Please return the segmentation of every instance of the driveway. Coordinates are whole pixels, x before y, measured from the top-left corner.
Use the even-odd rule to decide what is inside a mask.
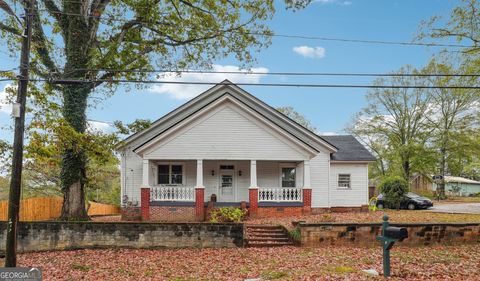
[[[469,214],[480,214],[480,203],[465,203],[443,204],[435,204],[434,202],[434,206],[427,211],[436,212],[448,213]]]

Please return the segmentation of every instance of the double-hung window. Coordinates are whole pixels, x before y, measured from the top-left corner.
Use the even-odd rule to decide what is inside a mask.
[[[171,184],[178,185],[183,184],[183,166],[181,165],[169,164],[160,164],[162,165],[158,165],[158,184]]]
[[[295,187],[296,179],[296,169],[293,167],[282,167],[281,170],[281,186],[284,187]]]
[[[338,188],[345,189],[347,189],[351,188],[351,178],[350,174],[338,174]]]

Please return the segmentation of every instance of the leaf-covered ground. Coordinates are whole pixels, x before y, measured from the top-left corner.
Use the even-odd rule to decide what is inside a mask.
[[[42,268],[45,280],[196,280],[243,280],[247,278],[261,278],[261,280],[362,280],[383,279],[379,277],[371,277],[361,271],[365,269],[374,269],[382,273],[382,259],[380,247],[374,249],[343,247],[311,248],[285,247],[279,248],[196,249],[148,250],[119,249],[115,250],[84,250],[20,254],[19,259],[20,266],[34,266]],[[480,244],[449,247],[394,247],[392,253],[392,268],[393,280],[478,280],[480,264]]]
[[[435,213],[431,212],[418,210],[414,211],[402,210],[398,211],[394,210],[389,210],[385,211],[354,212],[338,213],[327,213],[314,215],[296,216],[281,218],[249,219],[248,218],[247,223],[256,224],[280,224],[284,225],[288,228],[292,228],[291,221],[305,221],[310,223],[333,222],[356,222],[360,223],[381,222],[384,214],[388,214],[390,222],[407,223],[436,222],[457,222],[462,223],[473,222],[480,223],[480,215],[466,214]]]

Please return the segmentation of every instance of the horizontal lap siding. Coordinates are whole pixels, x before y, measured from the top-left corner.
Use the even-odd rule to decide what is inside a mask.
[[[368,204],[368,164],[332,164],[330,171],[330,203],[331,207],[354,207]],[[351,180],[351,189],[338,189],[338,174],[350,174]]]
[[[301,160],[305,158],[305,153],[293,148],[291,143],[275,133],[259,121],[242,113],[240,109],[228,104],[223,105],[203,119],[198,119],[198,121],[184,129],[177,135],[161,146],[146,153],[145,157],[152,159],[255,159]]]
[[[319,153],[318,155],[310,160],[311,187],[312,189],[312,208],[320,208],[329,207],[328,197],[329,179],[329,155],[324,153]]]

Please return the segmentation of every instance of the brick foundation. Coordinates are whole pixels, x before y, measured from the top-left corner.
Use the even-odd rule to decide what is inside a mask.
[[[140,221],[141,219],[141,211],[140,207],[134,207],[128,206],[130,207],[125,207],[121,208],[121,219],[124,221]]]
[[[258,188],[252,187],[250,188],[249,189],[249,216],[254,217],[256,217],[258,212]]]
[[[195,190],[195,220],[198,221],[203,221],[205,220],[205,216],[204,197],[204,188],[202,187],[196,187]]]
[[[150,219],[150,213],[149,215],[150,206],[150,188],[141,188],[141,216],[142,220],[147,221]]]
[[[196,208],[193,206],[150,206],[149,214],[150,216],[150,221],[169,222],[192,222],[196,220]]]
[[[312,189],[308,188],[303,188],[303,205],[304,203],[303,210],[303,214],[309,214],[311,213],[312,197]]]
[[[255,217],[259,218],[278,217],[300,216],[304,213],[304,208],[300,206],[298,207],[279,206],[277,207],[258,207]]]

